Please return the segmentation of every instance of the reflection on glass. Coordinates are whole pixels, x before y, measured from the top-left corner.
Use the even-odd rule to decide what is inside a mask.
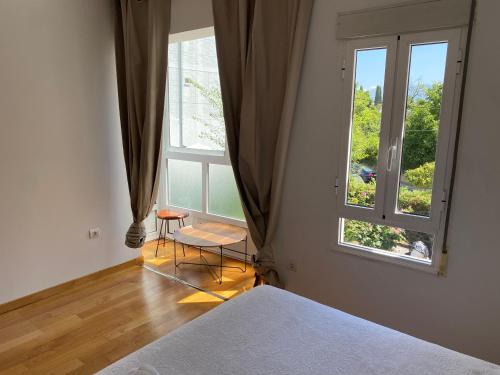
[[[386,57],[387,51],[386,47],[377,49],[356,50],[355,74],[353,99],[350,153],[347,196],[347,204],[373,208],[375,203],[376,173],[377,169],[384,87]]]
[[[429,216],[430,214],[436,152],[439,129],[441,105],[447,53],[447,43],[418,44],[411,46],[406,108],[403,137],[398,200],[398,211],[404,213],[423,216]]]
[[[342,219],[343,223],[342,238],[341,243],[372,249],[379,250],[426,261],[430,261],[431,259],[434,239],[432,235],[425,233],[407,230],[400,228],[388,226],[372,224],[367,222],[347,219]]]
[[[169,159],[168,162],[168,201],[169,205],[175,206],[183,208],[201,211],[202,207],[202,167],[201,163],[188,161]]]
[[[244,220],[244,216],[239,195],[231,166],[226,165],[210,164],[209,167],[209,187],[208,210],[209,213],[226,217]]]

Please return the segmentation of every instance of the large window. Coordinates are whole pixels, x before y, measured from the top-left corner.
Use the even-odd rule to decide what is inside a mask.
[[[439,260],[442,240],[453,144],[458,87],[457,83],[461,30],[446,30],[389,37],[353,40],[347,43],[344,71],[344,109],[345,133],[342,139],[341,172],[338,178],[338,226],[337,247],[342,250],[403,263],[410,263],[417,267],[434,270]]]
[[[227,148],[215,42],[213,29],[209,28],[171,36],[171,42],[169,46],[168,77],[168,87],[166,119],[167,128],[166,132],[167,170],[166,197],[168,205],[190,210],[208,218],[222,217],[232,220],[243,221],[244,217],[232,169],[229,162]]]

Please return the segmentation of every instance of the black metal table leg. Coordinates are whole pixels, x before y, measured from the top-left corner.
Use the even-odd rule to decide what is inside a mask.
[[[174,262],[175,268],[177,268],[176,252],[176,241],[174,238]]]
[[[158,249],[162,233],[164,222],[164,221],[162,218],[161,223],[159,237],[158,237],[156,250],[155,255],[155,257],[157,257]]]

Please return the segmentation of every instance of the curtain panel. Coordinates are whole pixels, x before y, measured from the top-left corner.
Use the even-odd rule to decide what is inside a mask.
[[[126,235],[126,245],[133,248],[141,248],[145,241],[146,233],[143,221],[149,215],[157,197],[160,176],[162,131],[167,68],[168,36],[170,28],[170,0],[116,0],[116,26],[115,43],[118,89],[120,115],[123,147],[133,221]]]
[[[225,123],[230,157],[250,233],[258,252],[254,260],[257,277],[272,285],[281,286],[275,264],[275,260],[271,243],[278,219],[284,171],[302,64],[313,4],[313,0],[213,0],[213,12]]]

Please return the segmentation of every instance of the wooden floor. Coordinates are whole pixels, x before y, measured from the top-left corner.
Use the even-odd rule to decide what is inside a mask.
[[[143,253],[145,263],[161,272],[178,277],[180,279],[227,298],[233,298],[249,288],[253,287],[254,277],[254,271],[250,265],[246,266],[246,272],[241,271],[245,269],[244,263],[234,259],[224,257],[223,266],[240,267],[243,269],[235,268],[223,268],[222,284],[219,284],[219,280],[218,276],[220,271],[219,267],[215,267],[209,268],[204,266],[188,265],[182,265],[175,267],[174,262],[173,247],[173,243],[169,241],[165,245],[161,244],[158,251],[158,257],[155,256],[156,248],[156,242],[151,242],[144,246]],[[177,261],[197,262],[202,263],[203,261],[200,257],[200,250],[196,248],[185,246],[185,252],[186,256],[183,256],[182,248],[177,244]],[[203,250],[201,253],[207,262],[219,265],[220,261],[220,256],[215,253]]]
[[[124,356],[134,351],[222,303],[219,299],[156,274],[137,265],[56,295],[43,300],[0,315],[0,374],[91,374]],[[230,291],[227,295],[232,296],[240,293],[250,286],[253,272],[234,273],[220,286],[215,287],[224,295],[224,288]],[[214,279],[198,268],[199,283],[213,287]],[[146,256],[150,256],[151,245],[147,245],[144,251]]]

